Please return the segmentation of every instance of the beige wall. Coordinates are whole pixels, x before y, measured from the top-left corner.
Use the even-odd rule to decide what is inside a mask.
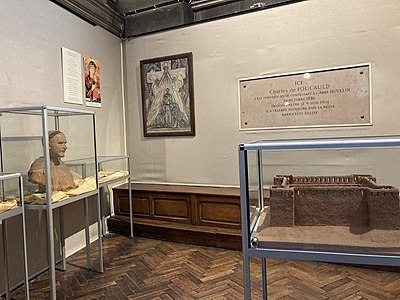
[[[140,181],[170,182],[235,186],[239,185],[237,150],[238,144],[255,140],[268,139],[334,136],[393,134],[400,125],[398,102],[400,98],[399,82],[400,52],[400,2],[396,0],[311,0],[185,28],[132,39],[124,43],[126,58],[126,92],[129,153],[133,158],[133,169],[134,179]],[[239,132],[237,79],[256,76],[351,65],[360,63],[372,63],[372,86],[373,126],[344,128],[318,128]],[[142,126],[139,60],[192,51],[194,62],[194,92],[196,123],[196,137],[143,138]],[[333,158],[326,163],[331,165],[336,163]]]
[[[121,44],[119,38],[98,27],[94,27],[48,0],[15,0],[0,2],[0,107],[46,105],[95,110],[97,118],[98,155],[117,155],[125,153],[125,141],[121,65]],[[61,47],[65,47],[78,52],[83,56],[92,56],[101,63],[101,76],[102,108],[87,108],[83,105],[65,104],[63,98]],[[45,211],[42,213],[28,212],[27,217],[28,246],[30,274],[35,273],[47,266],[46,217]],[[67,236],[67,254],[80,249],[85,245],[83,230],[83,205],[82,201],[65,207],[65,228]],[[12,220],[10,228],[10,246],[13,283],[22,280],[20,269],[16,268],[18,262],[22,257],[14,254],[20,249],[19,220]],[[3,273],[0,271],[0,291],[3,290]],[[91,206],[90,215],[95,216],[95,207]],[[16,157],[6,158],[17,162],[20,158]],[[58,218],[58,212],[55,212],[55,223]],[[0,261],[0,270],[4,269]],[[23,127],[18,128],[23,131]]]
[[[121,154],[124,148],[123,115],[121,89],[121,54],[119,38],[98,27],[94,27],[53,3],[45,0],[34,1],[19,0],[15,1],[0,1],[0,40],[2,45],[0,49],[0,107],[19,106],[46,105],[68,107],[78,109],[86,109],[81,105],[67,104],[63,102],[62,66],[61,61],[61,47],[65,47],[78,52],[83,56],[89,56],[98,60],[101,65],[101,90],[103,102],[101,109],[87,108],[96,111],[97,117],[99,154],[104,155]]]

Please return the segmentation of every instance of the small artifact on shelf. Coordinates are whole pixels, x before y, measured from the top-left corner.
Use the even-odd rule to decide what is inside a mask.
[[[100,183],[104,183],[109,181],[118,179],[129,175],[129,172],[126,170],[102,170],[104,171],[99,171],[98,175],[99,177],[99,181]]]
[[[400,229],[400,209],[399,190],[391,186],[377,185],[375,176],[367,175],[353,175],[344,176],[306,176],[278,175],[274,177],[274,185],[271,190],[270,197],[270,225],[279,227],[310,226],[359,226],[374,229],[395,230]]]
[[[49,131],[50,170],[51,176],[51,183],[52,191],[66,191],[77,187],[77,185],[74,181],[74,178],[71,172],[61,159],[64,157],[67,149],[67,141],[65,135],[60,131]],[[44,157],[38,157],[32,164],[28,172],[28,181],[39,185],[39,193],[45,192],[45,186],[46,182],[45,177],[45,164]]]
[[[0,213],[13,209],[17,207],[18,207],[18,201],[15,199],[7,199],[3,201],[0,200]]]
[[[91,176],[84,179],[79,179],[75,180],[76,186],[78,187],[70,189],[66,191],[52,191],[52,203],[56,203],[69,198],[75,196],[92,191],[96,189],[96,180],[94,176]],[[30,204],[38,204],[42,205],[46,204],[46,193],[31,193],[27,192],[25,196],[25,203]]]
[[[42,205],[46,204],[46,193],[32,193],[26,192],[24,200],[26,204],[38,204]],[[69,197],[65,192],[61,191],[55,191],[57,192],[52,192],[52,203],[56,203],[63,200],[68,199]]]

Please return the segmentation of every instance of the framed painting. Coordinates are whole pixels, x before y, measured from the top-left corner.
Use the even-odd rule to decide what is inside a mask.
[[[192,53],[181,54],[150,59],[140,61],[142,101],[143,121],[144,137],[169,136],[195,136],[195,130],[194,102],[193,89],[193,62]]]

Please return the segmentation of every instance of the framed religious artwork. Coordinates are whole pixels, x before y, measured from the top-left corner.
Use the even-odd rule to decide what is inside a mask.
[[[84,57],[84,70],[85,92],[86,106],[97,107],[101,107],[100,79],[100,63],[96,60],[90,57]]]
[[[184,53],[175,55],[143,60],[140,63],[143,119],[143,129],[145,137],[176,136],[195,136],[195,130],[194,100],[193,83],[193,60],[192,53]]]

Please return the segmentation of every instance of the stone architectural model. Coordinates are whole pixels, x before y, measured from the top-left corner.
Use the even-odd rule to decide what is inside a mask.
[[[296,226],[338,226],[365,227],[369,230],[378,229],[390,230],[395,229],[400,229],[400,208],[399,191],[396,187],[378,185],[375,178],[370,175],[326,176],[305,176],[277,175],[274,179],[274,185],[271,190],[270,199],[270,221],[271,226],[291,227]]]

